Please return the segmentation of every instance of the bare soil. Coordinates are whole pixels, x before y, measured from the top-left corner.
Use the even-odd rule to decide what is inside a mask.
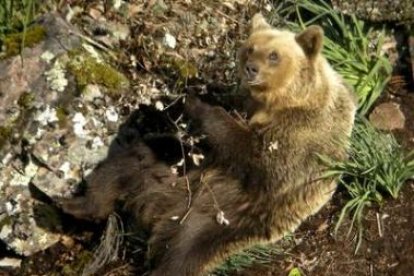
[[[411,275],[414,268],[414,236],[412,232],[414,228],[414,183],[407,183],[398,200],[389,200],[382,206],[372,208],[368,211],[364,220],[364,241],[355,255],[355,243],[347,235],[347,224],[343,225],[339,234],[334,238],[332,233],[334,224],[332,218],[337,217],[342,198],[341,193],[337,194],[332,202],[318,214],[305,222],[295,234],[295,239],[301,242],[287,254],[276,256],[274,261],[269,265],[258,268],[252,268],[234,275],[287,275],[293,267],[299,267],[304,275],[351,275],[356,276],[361,275]]]

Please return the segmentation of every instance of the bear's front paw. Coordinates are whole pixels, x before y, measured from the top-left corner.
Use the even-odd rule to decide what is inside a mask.
[[[186,98],[185,103],[184,110],[186,114],[192,118],[196,118],[200,119],[200,115],[201,117],[209,107],[208,105],[204,103],[194,95],[188,95]]]

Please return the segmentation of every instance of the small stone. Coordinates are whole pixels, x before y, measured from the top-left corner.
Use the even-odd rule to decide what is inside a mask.
[[[172,35],[168,33],[166,33],[163,40],[164,45],[172,49],[174,49],[176,46],[176,38]]]
[[[67,162],[65,162],[59,167],[59,171],[62,172],[64,180],[65,179],[67,179],[70,171],[71,169],[70,163],[66,161]]]
[[[155,107],[156,109],[161,111],[164,110],[164,106],[162,102],[161,101],[157,101],[155,104]]]
[[[46,106],[46,108],[43,112],[39,113],[35,119],[37,121],[43,126],[45,126],[49,123],[57,122],[59,120],[57,116],[56,111],[55,109],[50,107],[51,106]]]
[[[121,6],[123,2],[122,0],[113,0],[112,5],[115,10],[118,10]]]
[[[82,47],[83,49],[88,52],[90,56],[96,60],[96,62],[100,63],[104,62],[103,61],[100,54],[98,52],[94,47],[88,44],[84,43],[83,42]]]
[[[130,35],[130,30],[128,26],[128,25],[121,24],[111,23],[108,27],[113,37],[118,40],[126,40]]]
[[[72,122],[74,123],[73,128],[75,135],[82,138],[86,136],[86,132],[83,127],[86,125],[86,120],[82,113],[78,112],[73,116]]]
[[[400,109],[400,105],[396,103],[392,102],[387,102],[381,104],[377,106],[369,116],[370,122],[377,128],[382,130],[386,130],[390,131],[391,130],[400,129],[404,128],[405,122],[405,117],[403,113]]]
[[[53,53],[49,51],[46,51],[40,56],[41,60],[45,61],[46,63],[50,63],[51,59],[52,61],[55,56]]]
[[[118,114],[115,109],[114,107],[109,107],[105,112],[106,119],[110,122],[117,122],[119,118]]]
[[[10,153],[7,153],[1,161],[2,165],[5,166],[13,159],[13,154],[9,152]]]
[[[94,150],[99,148],[103,146],[104,146],[104,144],[101,138],[99,137],[94,137],[92,141],[91,148]]]
[[[75,241],[71,237],[64,235],[61,238],[61,242],[65,247],[69,249],[73,248],[74,244],[75,246]]]
[[[19,268],[21,265],[21,259],[14,258],[10,258],[6,257],[7,258],[0,259],[0,267],[6,267],[15,268]]]
[[[103,96],[102,94],[99,86],[94,84],[88,84],[84,89],[82,95],[82,97],[87,101],[92,103],[95,98],[102,98]]]
[[[22,175],[20,172],[15,171],[13,177],[9,182],[10,186],[27,186],[32,179],[36,174],[39,167],[38,167],[32,162],[31,162],[25,167],[24,172]]]
[[[11,233],[12,235],[12,228],[11,226],[6,224],[7,225],[3,225],[0,231],[0,239],[4,240],[8,238]]]

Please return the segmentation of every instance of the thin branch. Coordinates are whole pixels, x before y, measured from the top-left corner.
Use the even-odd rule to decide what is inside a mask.
[[[186,183],[187,190],[188,194],[187,211],[187,213],[186,215],[188,216],[191,206],[192,200],[192,193],[189,181],[187,174],[186,159],[185,152],[182,140],[181,141],[181,137],[177,136],[179,137],[177,137],[180,144],[181,152],[183,160],[183,173]],[[176,121],[172,120],[168,115],[169,120],[173,123],[179,133],[181,130],[177,123],[180,121],[183,115],[181,114],[177,120]],[[182,220],[183,222],[184,220],[183,219],[187,216],[184,216]],[[182,223],[181,220],[180,223]]]

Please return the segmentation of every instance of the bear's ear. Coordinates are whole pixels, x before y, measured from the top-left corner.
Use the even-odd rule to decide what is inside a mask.
[[[261,13],[256,13],[253,17],[251,21],[251,28],[250,33],[252,33],[259,30],[270,29],[271,27]]]
[[[323,42],[323,30],[320,26],[312,25],[307,28],[302,32],[296,35],[295,39],[296,39],[297,43],[301,46],[305,53],[308,58],[312,59],[316,57],[318,55],[322,48]]]

